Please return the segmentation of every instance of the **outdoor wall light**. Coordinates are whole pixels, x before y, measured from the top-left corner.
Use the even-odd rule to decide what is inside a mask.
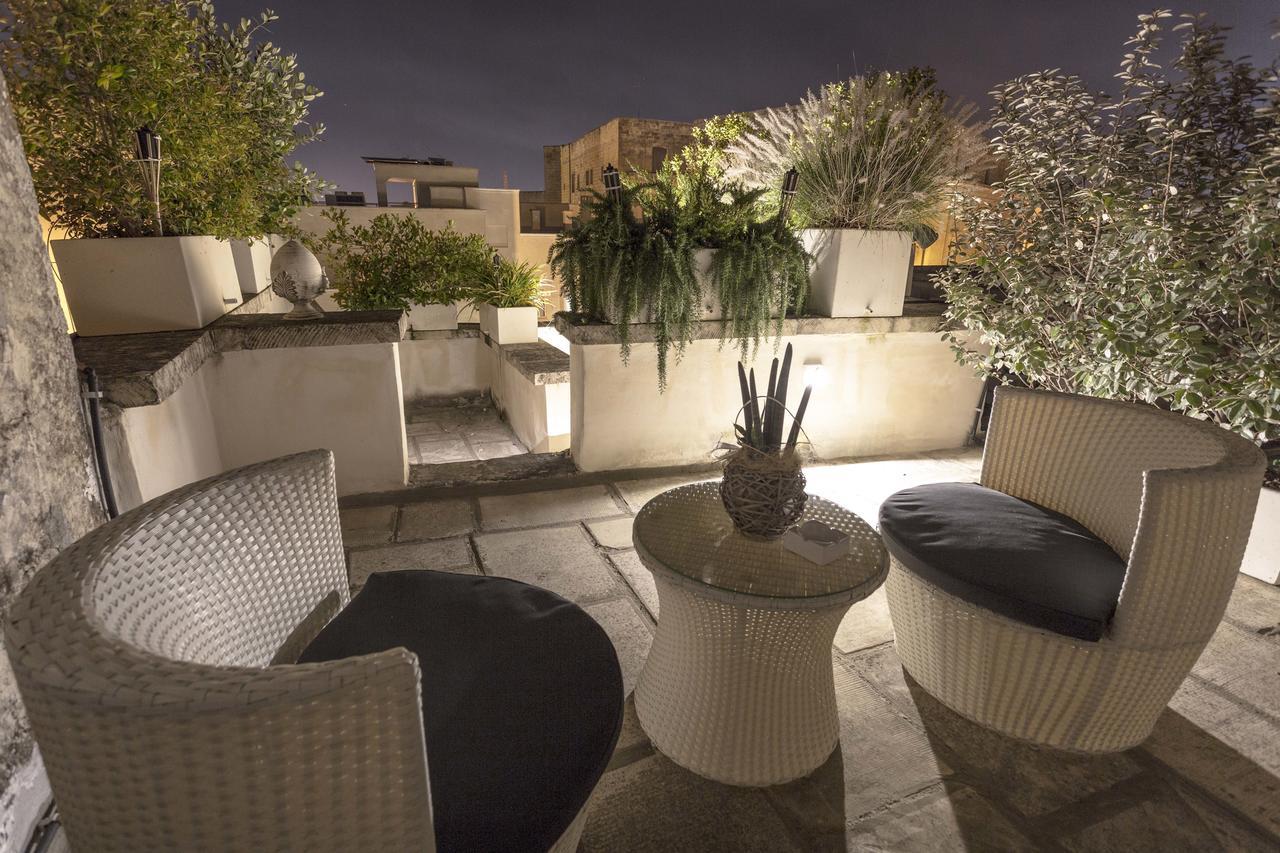
[[[161,161],[161,138],[145,125],[136,131],[135,158],[142,172],[149,196],[155,207],[155,228],[156,236],[163,236],[159,193]]]
[[[806,362],[803,366],[803,381],[805,385],[820,388],[828,384],[829,378],[824,366],[821,362]]]
[[[606,195],[610,200],[616,202],[620,201],[622,196],[619,170],[609,163],[602,172],[602,177],[605,189]]]
[[[798,171],[793,167],[788,169],[784,175],[778,216],[779,222],[785,223],[796,193],[798,185]]]

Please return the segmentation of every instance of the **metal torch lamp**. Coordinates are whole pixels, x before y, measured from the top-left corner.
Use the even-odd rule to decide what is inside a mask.
[[[604,184],[606,196],[613,202],[620,202],[622,197],[622,191],[619,170],[609,163],[602,172],[602,177]]]
[[[160,201],[161,138],[145,125],[136,131],[135,159],[139,166],[150,198],[155,208],[155,236],[163,236]]]
[[[798,172],[793,166],[784,174],[778,214],[778,221],[781,225],[786,223],[798,186]]]

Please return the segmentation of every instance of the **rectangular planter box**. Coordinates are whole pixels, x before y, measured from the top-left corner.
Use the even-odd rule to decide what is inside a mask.
[[[458,320],[459,306],[453,303],[447,304],[432,303],[423,305],[413,305],[408,312],[410,327],[416,331],[430,331],[453,330],[458,328]]]
[[[1280,584],[1280,491],[1265,488],[1261,491],[1249,541],[1241,567],[1242,572],[1271,584]]]
[[[538,341],[538,309],[534,307],[522,307],[500,308],[486,303],[479,306],[480,329],[496,344],[534,343]]]
[[[209,236],[51,240],[51,246],[76,331],[85,336],[138,333],[203,328],[240,303],[234,257],[229,243]],[[236,289],[234,300],[227,294]]]
[[[822,317],[901,316],[911,270],[912,235],[904,231],[873,231],[854,229],[806,229],[801,232],[802,243],[815,259],[811,274],[808,309]]]
[[[238,281],[239,291],[245,294],[254,295],[265,290],[270,286],[271,276],[270,268],[273,250],[266,237],[250,240],[230,240]]]

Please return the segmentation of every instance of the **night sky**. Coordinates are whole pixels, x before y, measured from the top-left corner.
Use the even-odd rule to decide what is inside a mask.
[[[216,0],[219,17],[227,21],[271,6],[282,18],[271,27],[271,39],[297,55],[308,80],[325,91],[312,113],[328,127],[322,140],[298,151],[296,158],[342,188],[373,193],[372,171],[359,156],[442,156],[480,169],[482,186],[501,186],[505,170],[512,188],[542,188],[541,146],[567,142],[616,115],[685,120],[794,101],[808,88],[873,67],[893,69],[932,64],[947,92],[987,105],[987,92],[997,83],[1028,72],[1056,67],[1082,76],[1096,88],[1113,88],[1124,41],[1136,29],[1136,16],[1156,4],[1123,0],[884,0],[804,0],[703,3],[632,0],[628,2],[430,2],[426,0]],[[1278,0],[1201,0],[1181,9],[1208,12],[1214,20],[1232,27],[1230,51],[1267,61],[1276,49],[1270,22],[1280,17]]]

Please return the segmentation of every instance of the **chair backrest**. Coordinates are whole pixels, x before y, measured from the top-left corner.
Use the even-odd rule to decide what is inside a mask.
[[[296,626],[335,591],[344,603],[348,597],[331,453],[311,451],[238,469],[166,494],[92,531],[38,572],[12,606],[5,630],[6,645],[72,848],[77,851],[434,849],[416,657],[402,649],[320,664],[267,666]]]

